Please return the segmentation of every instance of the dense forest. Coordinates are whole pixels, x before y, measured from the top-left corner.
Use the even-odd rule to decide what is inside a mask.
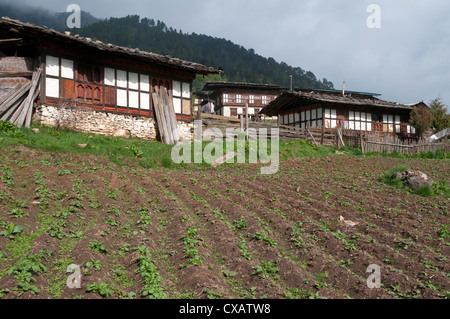
[[[82,28],[70,30],[73,34],[77,34],[106,42],[161,54],[168,55],[218,68],[224,71],[221,76],[199,77],[194,83],[194,90],[201,90],[205,81],[213,80],[274,84],[290,87],[290,75],[293,75],[293,85],[297,88],[312,88],[333,89],[333,83],[325,79],[320,80],[310,71],[306,71],[299,67],[293,67],[283,62],[279,63],[272,58],[266,58],[259,55],[252,49],[247,49],[228,40],[195,33],[188,34],[168,26],[163,21],[146,18],[141,18],[137,15],[131,15],[121,18],[97,19],[87,12],[82,12],[81,20]],[[66,22],[69,12],[56,13],[43,9],[27,7],[17,7],[11,4],[0,4],[0,15],[56,29],[62,31],[67,29]]]

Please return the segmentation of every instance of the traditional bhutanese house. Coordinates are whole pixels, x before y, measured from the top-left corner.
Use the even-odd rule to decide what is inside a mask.
[[[376,98],[378,94],[359,92],[347,92],[328,90],[296,90],[294,91],[286,91],[264,108],[260,113],[270,116],[279,116],[280,124],[304,128],[308,127],[331,128],[342,127],[346,129],[367,132],[381,132],[399,135],[405,137],[413,137],[416,130],[409,124],[410,112],[419,105],[426,105],[422,102],[415,104],[402,104],[386,101]]]
[[[17,85],[29,82],[34,71],[40,68],[42,72],[39,94],[37,98],[38,105],[35,119],[47,125],[61,125],[65,123],[69,128],[82,131],[110,135],[119,130],[127,130],[135,137],[155,139],[156,135],[155,111],[152,93],[163,87],[167,89],[180,125],[192,120],[192,83],[197,74],[205,75],[220,73],[216,69],[199,64],[167,56],[115,45],[73,35],[3,17],[0,21],[0,83],[0,98],[12,91]]]
[[[276,85],[248,83],[226,82],[209,82],[204,85],[203,91],[210,91],[209,100],[213,102],[215,106],[215,114],[230,117],[238,117],[238,115],[245,114],[246,107],[248,104],[249,116],[258,115],[259,112],[279,95],[284,88]]]

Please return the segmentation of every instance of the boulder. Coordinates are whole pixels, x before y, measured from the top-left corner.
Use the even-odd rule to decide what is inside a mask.
[[[397,179],[401,179],[404,185],[414,190],[417,190],[423,187],[427,186],[432,187],[433,185],[433,180],[428,177],[427,175],[422,172],[418,171],[408,170],[407,171],[400,173],[402,172],[394,173],[393,178]]]
[[[120,130],[115,131],[113,135],[115,137],[122,137],[129,138],[131,137],[131,133],[127,130],[123,129],[118,129]]]

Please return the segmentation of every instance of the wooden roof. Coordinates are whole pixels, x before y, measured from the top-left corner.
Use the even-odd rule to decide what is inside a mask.
[[[94,40],[76,35],[72,35],[68,32],[62,33],[55,30],[28,23],[24,23],[18,20],[14,20],[3,16],[0,20],[0,29],[7,30],[17,35],[27,36],[38,39],[41,41],[45,40],[63,45],[78,46],[95,49],[102,53],[125,56],[129,58],[133,58],[141,61],[179,69],[204,75],[213,74],[219,74],[219,70],[197,63],[187,61],[165,55],[142,51],[137,48],[131,48],[114,45],[109,43],[107,44],[98,40]]]
[[[204,87],[202,91],[214,91],[220,89],[241,89],[256,90],[279,91],[283,90],[285,89],[278,85],[268,84],[249,83],[239,82],[222,82],[218,81],[220,82],[207,82]]]
[[[421,103],[410,105],[403,104],[381,100],[372,96],[359,94],[350,94],[334,93],[310,90],[311,91],[285,91],[279,96],[259,112],[269,116],[274,116],[285,113],[297,108],[317,104],[327,104],[330,108],[334,105],[338,105],[359,106],[394,109],[400,109],[411,110]]]

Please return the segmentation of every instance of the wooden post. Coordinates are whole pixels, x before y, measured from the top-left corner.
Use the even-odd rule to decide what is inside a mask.
[[[362,153],[364,154],[365,152],[364,144],[364,140],[362,131],[360,131],[360,140]]]
[[[340,131],[340,128],[337,128],[337,130],[338,136],[343,147],[345,147],[345,144],[343,140],[342,135]]]
[[[248,136],[249,120],[248,107],[248,103],[246,103],[246,108],[245,106],[246,114],[246,119],[245,126],[246,136],[248,140]]]

